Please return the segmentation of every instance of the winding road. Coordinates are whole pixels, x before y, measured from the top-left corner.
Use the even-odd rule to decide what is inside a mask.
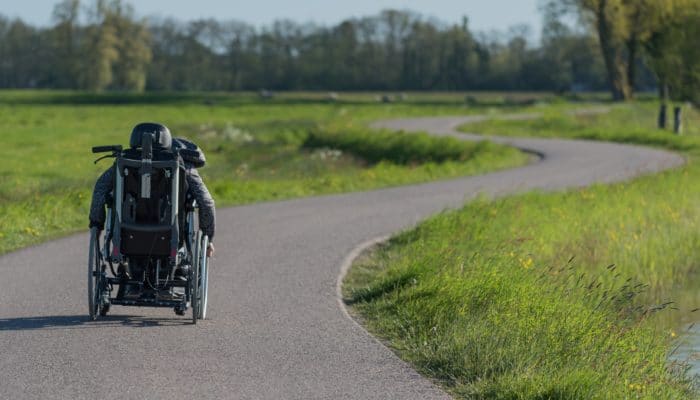
[[[638,146],[569,140],[490,138],[538,154],[540,160],[525,167],[472,177],[372,191],[248,205],[218,211],[217,253],[211,271],[209,319],[194,326],[171,311],[114,307],[109,317],[93,322],[87,321],[86,280],[87,234],[79,234],[0,256],[0,399],[403,399],[445,399],[449,397],[407,365],[350,319],[339,304],[336,285],[344,260],[360,243],[410,227],[428,215],[459,205],[481,193],[499,196],[532,189],[554,190],[623,180],[683,164],[683,158],[672,153]],[[381,121],[373,126],[474,139],[479,136],[458,134],[455,127],[484,117],[441,117]]]

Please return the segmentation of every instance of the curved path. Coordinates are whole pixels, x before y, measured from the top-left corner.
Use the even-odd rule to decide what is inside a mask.
[[[109,318],[89,323],[86,318],[85,282],[87,235],[81,234],[0,256],[0,398],[91,399],[112,397],[122,399],[423,399],[448,398],[347,317],[337,303],[336,284],[341,263],[352,249],[369,239],[401,230],[440,210],[458,205],[480,193],[500,195],[531,189],[551,190],[621,180],[682,164],[682,158],[669,152],[627,145],[563,140],[495,139],[542,155],[540,161],[525,167],[473,177],[382,190],[251,205],[221,210],[210,292],[210,319],[194,326],[167,310],[115,308]],[[393,129],[424,130],[440,135],[456,135],[454,127],[480,117],[410,119],[380,122],[374,125]]]

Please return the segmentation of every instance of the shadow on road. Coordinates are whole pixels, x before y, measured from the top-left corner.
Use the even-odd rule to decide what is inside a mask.
[[[118,315],[102,317],[95,321],[91,321],[86,315],[64,315],[60,316],[43,316],[8,318],[0,318],[0,331],[44,330],[67,329],[84,329],[126,327],[142,328],[171,326],[190,325],[192,320],[183,318],[172,318]]]

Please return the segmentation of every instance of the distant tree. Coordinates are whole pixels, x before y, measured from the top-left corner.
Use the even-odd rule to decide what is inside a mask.
[[[88,90],[99,91],[107,89],[114,81],[113,67],[119,58],[119,43],[117,24],[113,15],[115,7],[119,7],[120,1],[96,0],[94,6],[90,11],[90,23],[85,30],[85,39],[82,46],[81,59],[81,87]]]
[[[339,87],[334,87],[333,82],[342,82],[344,87],[338,89],[356,88],[361,78],[359,75],[359,65],[363,62],[358,57],[359,43],[357,31],[354,21],[344,21],[337,26],[327,30],[323,30],[318,38],[321,39],[320,47],[326,47],[328,51],[321,51],[316,53],[323,55],[315,64],[321,67],[319,72],[324,76],[322,82],[316,83],[316,89],[324,89],[328,88],[337,89]],[[304,63],[303,54],[300,54],[299,61],[299,68],[303,68]],[[306,85],[312,86],[314,84],[308,79]]]
[[[437,82],[443,81],[439,88],[450,90],[457,90],[472,86],[479,79],[477,71],[478,65],[478,54],[476,50],[477,44],[474,39],[468,28],[468,19],[463,17],[462,24],[453,26],[445,31],[441,35],[443,44],[439,47],[442,51],[440,69],[433,79]],[[421,89],[429,89],[431,86],[425,86]],[[425,45],[430,46],[429,41]]]
[[[55,24],[49,32],[53,56],[51,63],[52,67],[47,78],[51,83],[52,86],[59,88],[75,88],[78,83],[79,65],[80,61],[79,46],[80,28],[78,24],[80,9],[80,0],[63,0],[54,7],[53,14],[53,19]]]
[[[151,40],[152,61],[148,66],[146,88],[148,90],[180,90],[184,88],[180,84],[183,82],[181,60],[182,54],[184,50],[184,43],[185,37],[184,28],[184,24],[169,18],[163,20],[151,19],[148,23]]]
[[[226,47],[223,51],[222,64],[224,71],[225,88],[229,90],[242,90],[248,85],[255,85],[255,82],[251,82],[257,59],[254,53],[253,46],[256,34],[255,28],[248,24],[237,21],[228,21],[223,24],[222,30],[224,31],[221,44]]]
[[[42,81],[45,64],[37,63],[38,58],[47,58],[47,50],[41,38],[41,31],[17,19],[10,21],[3,18],[0,22],[0,85],[13,88],[38,87]]]
[[[136,20],[132,6],[119,0],[96,0],[89,10],[88,17],[88,25],[84,28],[80,54],[73,58],[79,65],[80,75],[79,86],[85,89],[97,91],[109,89],[136,91],[142,91],[146,85],[148,66],[152,58],[150,34],[145,22]],[[64,36],[68,34],[69,21],[75,21],[78,1],[69,1],[59,7],[58,15],[73,18],[72,20],[64,18],[64,22],[58,25],[65,32]],[[68,38],[59,42],[66,43]]]
[[[449,78],[441,75],[443,64],[447,63],[442,47],[446,45],[442,43],[441,33],[434,25],[421,21],[414,21],[409,32],[404,39],[401,70],[401,81],[400,86],[407,89],[418,90],[444,85]]]
[[[389,9],[381,12],[379,16],[379,30],[383,35],[383,63],[381,71],[385,84],[385,88],[395,90],[400,88],[400,74],[402,63],[402,47],[406,37],[410,31],[410,27],[416,16],[409,13],[397,10]]]
[[[111,86],[116,89],[134,91],[144,91],[147,77],[147,69],[152,59],[152,54],[150,44],[150,34],[145,21],[139,21],[135,19],[132,6],[116,3],[108,12],[108,23],[114,26],[117,39],[116,49],[119,55],[112,65],[114,79]]]

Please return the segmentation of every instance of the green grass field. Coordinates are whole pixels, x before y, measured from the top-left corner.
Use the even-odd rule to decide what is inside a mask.
[[[468,143],[419,136],[370,133],[365,123],[376,118],[415,115],[478,112],[478,107],[468,107],[452,96],[430,96],[422,103],[413,102],[378,104],[370,94],[341,95],[341,101],[328,102],[319,94],[283,94],[271,100],[260,100],[253,94],[91,94],[66,92],[0,91],[0,124],[2,131],[0,178],[4,184],[0,188],[0,253],[86,228],[91,189],[99,173],[110,165],[108,160],[94,166],[91,146],[107,144],[126,144],[132,126],[141,121],[159,121],[168,125],[174,135],[188,137],[203,146],[209,163],[201,171],[219,206],[368,189],[474,174],[523,164],[529,159],[525,154],[503,146]],[[413,156],[417,148],[430,148],[418,158]]]
[[[534,399],[695,398],[691,382],[683,373],[685,366],[668,362],[668,355],[677,344],[684,320],[698,318],[691,311],[700,306],[696,292],[700,250],[700,166],[697,161],[700,149],[700,118],[696,112],[688,114],[688,135],[681,137],[654,129],[656,104],[644,102],[613,107],[609,114],[573,116],[563,107],[540,110],[545,118],[531,121],[490,121],[462,128],[467,131],[525,136],[572,137],[654,145],[682,152],[689,159],[688,166],[626,183],[551,194],[533,193],[492,201],[478,200],[457,211],[444,213],[395,238],[356,263],[345,282],[344,295],[371,331],[384,339],[398,354],[461,398]]]

